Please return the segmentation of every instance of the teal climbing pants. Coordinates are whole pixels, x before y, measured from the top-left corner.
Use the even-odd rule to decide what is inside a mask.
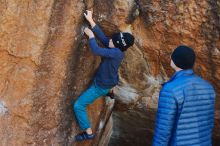
[[[77,120],[81,130],[85,130],[89,128],[91,128],[86,109],[88,105],[92,103],[98,98],[102,96],[104,96],[108,93],[110,89],[104,89],[100,87],[98,87],[94,82],[87,90],[80,95],[73,105],[73,109]]]

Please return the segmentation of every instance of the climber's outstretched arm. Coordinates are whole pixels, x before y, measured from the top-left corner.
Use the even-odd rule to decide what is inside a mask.
[[[85,14],[84,12],[84,15],[87,20],[90,24],[92,28],[92,29],[100,40],[105,47],[108,47],[109,45],[109,38],[107,38],[101,29],[94,21],[92,17],[92,11],[87,10]]]
[[[95,39],[94,33],[88,28],[85,28],[84,33],[85,31],[85,33],[89,38],[89,42],[91,50],[93,54],[98,56],[110,58],[115,58],[119,57],[119,54],[117,49],[115,50],[116,49],[100,48],[98,45]]]

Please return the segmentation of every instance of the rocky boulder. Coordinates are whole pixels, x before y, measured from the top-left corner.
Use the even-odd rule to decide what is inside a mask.
[[[220,114],[220,14],[220,1],[213,0],[195,1],[197,0],[185,1],[131,0],[114,0],[110,1],[96,0],[62,0],[26,1],[8,0],[0,2],[0,58],[0,137],[2,146],[15,145],[19,146],[32,145],[76,145],[80,146],[97,145],[107,145],[113,129],[113,134],[109,145],[124,145],[129,143],[133,145],[150,145],[153,132],[153,128],[160,84],[168,79],[173,72],[170,66],[170,54],[174,48],[181,44],[188,45],[195,49],[197,56],[195,72],[213,84],[217,93],[216,104],[216,122],[213,135],[214,142],[219,146]],[[90,53],[87,40],[83,35],[82,30],[87,24],[83,17],[83,12],[87,9],[94,9],[94,18],[108,36],[117,31],[127,31],[133,33],[136,39],[133,47],[129,49],[120,69],[120,84],[115,88],[116,98],[113,120],[111,114],[114,101],[107,98],[101,98],[88,108],[90,118],[97,135],[96,140],[80,143],[76,143],[71,140],[79,131],[71,106],[72,102],[88,87],[101,59]],[[136,135],[140,135],[131,143],[125,140]],[[147,138],[140,142],[140,137]]]

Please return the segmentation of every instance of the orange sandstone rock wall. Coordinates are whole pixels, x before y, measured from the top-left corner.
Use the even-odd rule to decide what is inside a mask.
[[[129,30],[135,35],[136,41],[134,47],[127,52],[126,59],[123,63],[120,73],[121,77],[121,83],[116,89],[118,101],[116,105],[117,109],[115,118],[126,114],[121,112],[125,109],[122,108],[135,110],[148,111],[145,113],[150,119],[144,123],[152,123],[154,119],[151,110],[156,110],[158,94],[160,88],[160,84],[169,78],[173,72],[170,66],[170,55],[173,49],[182,44],[190,46],[194,49],[197,55],[196,65],[194,69],[196,73],[212,83],[217,93],[216,102],[216,122],[213,135],[215,143],[220,144],[220,137],[219,133],[220,125],[220,98],[220,58],[220,5],[219,1],[211,0],[195,1],[197,0],[185,1],[170,1],[148,0],[124,1],[115,0],[113,4],[114,6],[110,17],[104,20],[111,20],[110,23],[115,24],[120,30]],[[149,124],[148,130],[152,135],[153,129],[152,124]],[[138,111],[136,116],[133,117],[140,117]],[[103,20],[103,26],[107,23]],[[147,126],[142,126],[143,130]],[[133,122],[139,122],[135,120]],[[129,127],[132,127],[132,123]]]
[[[109,1],[105,0],[83,0],[79,1],[75,0],[27,0],[25,1],[19,0],[0,1],[0,78],[0,145],[71,145],[107,145],[112,128],[111,113],[112,101],[102,98],[98,100],[91,106],[89,106],[89,113],[93,127],[97,131],[98,137],[93,141],[82,143],[72,143],[71,139],[79,130],[72,111],[71,110],[71,104],[90,83],[100,60],[92,55],[89,50],[86,38],[82,36],[81,29],[86,23],[82,16],[85,9],[93,9],[95,19],[109,36],[114,32],[121,30],[132,32],[136,39],[135,44],[130,50],[126,52],[126,58],[123,63],[120,72],[121,79],[119,85],[115,89],[117,95],[116,106],[119,111],[123,109],[131,108],[138,108],[142,110],[151,109],[156,110],[158,93],[160,88],[160,83],[166,80],[173,72],[169,65],[169,55],[175,47],[181,44],[189,45],[194,48],[197,54],[197,60],[195,68],[195,72],[211,82],[214,85],[217,92],[216,113],[216,127],[213,136],[219,139],[219,128],[220,117],[219,113],[220,103],[219,98],[220,92],[220,27],[220,3],[214,0],[169,1],[149,0],[115,0]],[[152,132],[153,127],[148,127]]]
[[[81,27],[84,21],[82,15],[86,4],[82,1],[69,1],[61,0],[55,1],[51,0],[39,1],[25,1],[9,0],[0,2],[0,18],[1,22],[0,27],[0,62],[1,66],[0,77],[0,132],[1,146],[15,145],[19,146],[30,145],[65,145],[71,143],[71,137],[78,133],[78,128],[71,108],[71,104],[81,92],[88,86],[97,67],[99,60],[92,55],[88,50],[86,40],[82,35],[81,31]],[[105,115],[109,115],[104,99],[100,99],[89,107],[89,113],[93,126],[100,128],[101,133],[103,126],[99,127],[100,121],[105,122],[104,118],[106,119]]]

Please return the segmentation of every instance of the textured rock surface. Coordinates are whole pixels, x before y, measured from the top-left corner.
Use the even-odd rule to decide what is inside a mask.
[[[39,1],[25,1],[9,0],[0,2],[1,23],[0,28],[0,54],[1,58],[0,62],[1,66],[0,77],[0,131],[1,146],[14,145],[20,146],[23,145],[64,145],[70,143],[69,139],[76,134],[79,130],[71,110],[71,103],[89,84],[99,62],[88,50],[85,38],[81,36],[81,27],[83,23],[82,15],[85,8],[83,1],[67,1],[63,0],[55,1],[51,0]],[[89,107],[89,116],[93,117],[91,120],[93,128],[98,127],[101,120],[108,114],[104,99],[100,99]],[[88,143],[83,144],[88,146]]]
[[[116,89],[118,101],[116,107],[114,125],[122,128],[124,129],[134,127],[133,131],[139,128],[145,128],[145,125],[137,124],[135,128],[128,118],[128,124],[122,124],[117,126],[125,120],[119,117],[124,115],[121,111],[127,108],[136,111],[136,108],[143,111],[145,116],[149,117],[148,119],[142,118],[138,118],[145,121],[144,123],[152,123],[154,120],[152,114],[156,112],[148,113],[146,109],[156,110],[157,106],[157,101],[160,84],[168,78],[173,72],[170,67],[170,54],[175,47],[181,44],[189,45],[195,49],[197,55],[197,59],[195,68],[195,72],[212,83],[215,87],[217,93],[216,108],[216,122],[214,130],[214,136],[215,146],[220,144],[219,130],[220,122],[219,118],[220,102],[219,95],[220,97],[220,78],[219,74],[220,70],[220,64],[219,60],[220,54],[220,3],[214,0],[200,1],[150,1],[138,0],[128,6],[118,4],[115,8],[115,20],[120,22],[112,22],[112,23],[121,25],[122,30],[130,29],[136,37],[136,42],[134,47],[127,52],[127,55],[120,72],[121,76],[121,84]],[[126,137],[123,137],[123,133],[115,127],[113,128],[112,145],[124,140],[126,143]],[[135,118],[139,117],[139,113],[129,112],[125,117],[131,117]],[[147,128],[153,130],[152,124]],[[147,144],[138,144],[142,146]],[[151,136],[149,136],[149,140],[151,140]],[[126,2],[131,4],[131,1]],[[123,19],[119,16],[124,16]],[[120,134],[119,138],[116,137]],[[134,119],[134,122],[138,122]]]
[[[0,145],[67,145],[72,143],[71,139],[79,130],[71,110],[71,103],[89,84],[100,60],[92,55],[88,50],[86,39],[82,36],[81,29],[85,22],[82,17],[83,11],[88,8],[92,8],[95,12],[94,17],[108,35],[119,30],[132,32],[136,38],[135,44],[126,54],[126,58],[123,63],[120,71],[121,81],[119,86],[114,89],[117,95],[114,119],[113,138],[110,144],[126,144],[122,136],[119,143],[116,135],[127,130],[129,126],[143,128],[137,133],[146,131],[150,138],[139,145],[150,144],[153,131],[154,114],[157,107],[157,98],[161,83],[166,80],[173,73],[169,65],[169,55],[178,44],[185,44],[194,48],[197,54],[197,60],[195,71],[214,85],[217,92],[216,113],[216,121],[214,133],[215,143],[219,146],[220,114],[220,7],[219,1],[213,0],[195,1],[197,0],[185,1],[133,0],[115,0],[111,1],[95,0],[46,0],[42,1],[26,0],[1,0],[0,5],[0,69]],[[112,126],[111,112],[112,102],[106,101],[102,98],[89,107],[89,113],[93,127],[98,132],[96,140],[83,143],[73,143],[73,145],[107,145]],[[136,109],[132,112],[125,113],[127,109]],[[138,118],[132,123],[131,118]],[[123,129],[117,131],[119,126]],[[129,127],[132,132],[132,127]]]

